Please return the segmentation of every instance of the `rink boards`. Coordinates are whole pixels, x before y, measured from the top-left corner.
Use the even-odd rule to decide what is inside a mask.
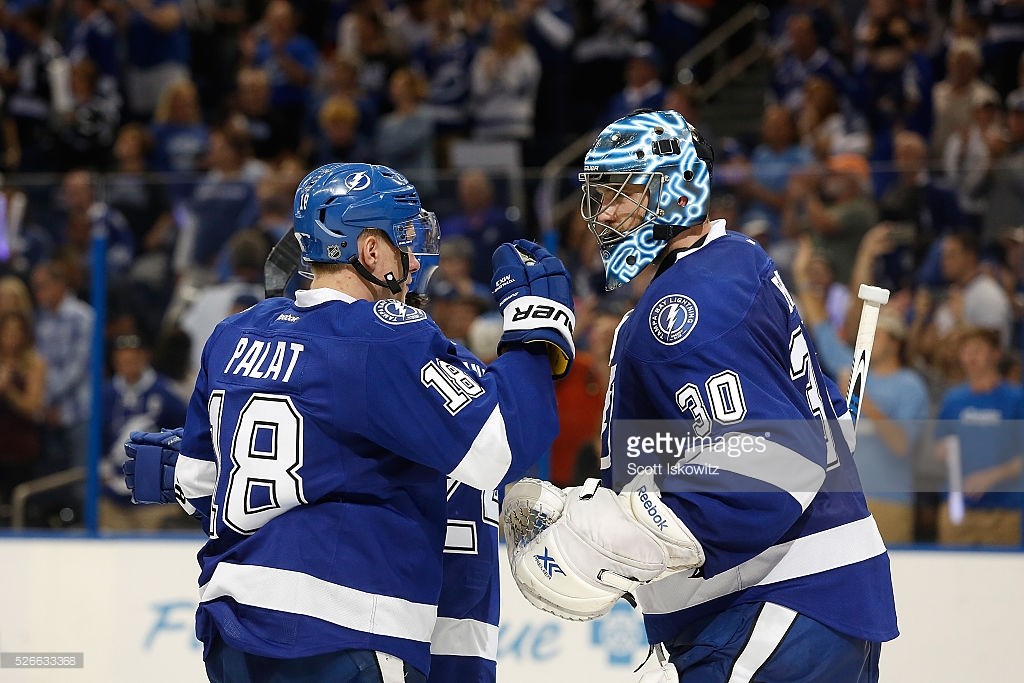
[[[198,540],[0,538],[0,653],[83,653],[83,669],[2,669],[0,680],[10,683],[147,679],[153,683],[204,680],[200,645],[193,636]],[[882,649],[882,681],[1002,680],[1007,671],[1024,671],[1024,651],[1019,642],[1024,620],[1024,553],[903,550],[891,553],[902,637]],[[499,681],[518,682],[542,675],[548,680],[586,680],[591,683],[636,681],[633,672],[647,654],[640,618],[623,602],[605,618],[591,623],[569,623],[535,610],[519,595],[503,563],[502,620],[499,641]]]

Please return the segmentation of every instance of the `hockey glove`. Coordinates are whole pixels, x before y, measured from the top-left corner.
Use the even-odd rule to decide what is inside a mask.
[[[172,430],[163,430],[158,433],[132,431],[130,435],[130,440],[124,444],[127,459],[123,466],[126,484],[132,495],[132,502],[139,504],[170,503],[176,502],[174,491],[175,465],[178,457],[183,428]]]
[[[553,375],[557,380],[569,372],[575,354],[573,332],[575,325],[571,283],[568,273],[561,261],[539,245],[526,240],[517,240],[497,247],[493,256],[492,291],[504,321],[504,331],[497,349],[499,355],[515,345],[539,343],[547,344]]]
[[[606,614],[619,598],[640,586],[677,571],[691,570],[704,564],[704,551],[688,529],[663,502],[652,481],[641,483],[631,490],[618,495],[600,486],[598,479],[588,479],[584,485],[559,491],[552,485],[532,479],[524,479],[508,488],[502,512],[513,577],[522,593],[534,606],[568,620],[590,620]],[[544,511],[542,515],[524,515],[522,511]],[[531,527],[540,531],[531,537]]]

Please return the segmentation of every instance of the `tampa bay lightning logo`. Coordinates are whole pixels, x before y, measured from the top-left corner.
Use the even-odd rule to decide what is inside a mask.
[[[392,325],[399,325],[417,322],[426,319],[427,315],[423,310],[413,307],[408,306],[396,300],[390,299],[385,299],[375,303],[373,307],[374,314],[381,320],[386,323]]]
[[[652,333],[660,343],[671,346],[679,343],[686,339],[698,323],[698,309],[696,303],[690,298],[684,295],[674,294],[663,297],[657,302],[652,309],[649,322]]]
[[[349,191],[359,191],[368,188],[371,182],[371,179],[369,174],[363,171],[358,171],[347,176],[344,180],[344,184]]]

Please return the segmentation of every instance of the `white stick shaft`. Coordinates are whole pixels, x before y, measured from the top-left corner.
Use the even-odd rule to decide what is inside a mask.
[[[854,356],[857,357],[859,351],[863,351],[869,359],[873,347],[875,334],[877,327],[877,323],[880,311],[880,306],[873,303],[865,302],[863,305],[855,343],[855,351]]]
[[[859,420],[861,405],[864,396],[867,377],[880,308],[888,301],[889,291],[881,288],[862,285],[858,296],[864,301],[854,349],[853,366],[848,390],[847,401],[855,429]]]

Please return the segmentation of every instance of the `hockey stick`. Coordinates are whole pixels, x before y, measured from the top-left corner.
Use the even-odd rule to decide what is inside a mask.
[[[855,431],[858,422],[864,393],[880,308],[889,301],[890,290],[861,283],[858,295],[863,302],[860,320],[855,343],[852,371],[847,400]]]
[[[290,229],[282,237],[272,249],[264,265],[265,293],[266,298],[278,297],[283,295],[288,283],[299,267],[301,252],[299,243],[295,236],[294,230]]]

